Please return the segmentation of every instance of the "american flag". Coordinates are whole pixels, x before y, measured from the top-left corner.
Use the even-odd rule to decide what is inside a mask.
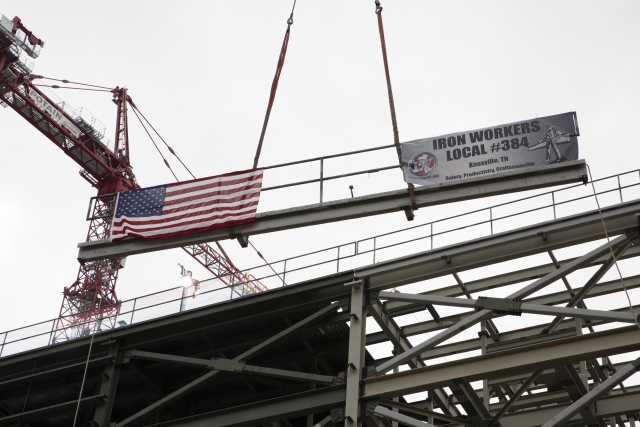
[[[116,206],[111,229],[111,241],[117,241],[127,237],[160,238],[186,234],[245,223],[255,219],[262,183],[263,169],[254,169],[211,177],[121,192],[117,196]]]

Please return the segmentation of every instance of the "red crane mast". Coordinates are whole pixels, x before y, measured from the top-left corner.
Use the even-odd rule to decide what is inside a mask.
[[[42,76],[31,75],[33,64],[28,58],[36,59],[45,43],[26,28],[17,16],[12,21],[0,14],[0,105],[11,108],[30,123],[81,167],[80,175],[97,189],[97,197],[89,216],[90,222],[86,241],[109,239],[111,219],[113,213],[114,193],[139,188],[130,163],[127,110],[129,104],[133,105],[125,87],[111,90],[117,109],[116,129],[113,147],[104,137],[104,131],[95,126],[96,120],[81,108],[71,111],[44,94],[33,82]],[[88,334],[96,320],[98,330],[115,327],[116,314],[119,306],[115,288],[119,272],[124,265],[123,257],[80,264],[76,279],[69,287],[65,287],[57,325],[52,341],[69,339]],[[259,282],[253,281],[245,274],[237,269],[220,246],[221,254],[206,243],[182,248],[191,256],[228,286],[245,282],[247,292],[260,292],[265,289]]]

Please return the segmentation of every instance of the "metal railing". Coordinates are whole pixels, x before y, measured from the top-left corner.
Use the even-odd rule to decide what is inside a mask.
[[[319,176],[318,178],[262,188],[261,192],[302,185],[319,182],[319,203],[323,203],[324,189],[324,182],[341,178],[377,172],[399,168],[399,165],[395,165],[369,169],[343,174],[334,175],[326,177],[324,175],[324,164],[325,160],[376,151],[396,147],[392,144],[372,148],[319,157],[269,166],[262,168],[268,170],[303,164],[314,162],[319,162]]]
[[[263,167],[264,170],[273,170],[316,162],[318,162],[318,167],[319,173],[317,178],[281,184],[262,187],[261,192],[265,192],[315,183],[319,183],[319,204],[325,201],[324,183],[328,181],[349,177],[396,169],[401,168],[398,164],[387,166],[366,169],[354,172],[325,176],[325,161],[329,159],[333,159],[394,148],[394,144],[360,150],[318,157]],[[88,209],[87,221],[109,217],[113,214],[103,210],[98,216],[91,216],[90,212],[94,212],[93,208],[93,204],[100,200],[104,202],[110,199],[115,200],[117,193],[95,196],[90,198]],[[271,179],[271,174],[265,173],[265,179]]]
[[[595,209],[596,205],[590,185],[577,184],[553,191],[538,194],[418,225],[353,241],[292,257],[242,270],[261,281],[270,288],[281,286],[393,258],[522,227],[524,222],[533,224]],[[104,319],[100,322],[89,322],[84,329],[100,331],[103,324],[114,324],[120,327],[240,297],[246,294],[246,283],[236,283],[231,286],[223,286],[217,278],[199,281],[199,293],[194,295],[195,288],[184,289],[180,286],[121,302],[114,319]],[[34,348],[51,344],[51,337],[56,335],[57,318],[0,333],[0,357]],[[594,180],[600,203],[602,207],[633,200],[640,199],[640,169]]]

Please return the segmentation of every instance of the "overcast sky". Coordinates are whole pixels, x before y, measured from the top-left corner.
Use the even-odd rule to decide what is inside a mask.
[[[639,2],[635,1],[439,1],[385,1],[383,14],[401,141],[439,135],[576,110],[580,127],[580,154],[589,164],[596,178],[638,168],[639,151],[635,125],[640,117]],[[47,43],[35,63],[34,74],[109,87],[126,86],[135,103],[198,177],[251,168],[277,59],[291,7],[291,1],[176,2],[162,1],[56,2],[3,0],[0,13],[21,18],[24,24]],[[393,143],[385,82],[373,1],[299,1],[296,7],[289,48],[259,165],[263,166]],[[57,317],[64,287],[71,285],[77,274],[77,243],[85,240],[88,224],[85,219],[88,200],[96,191],[78,175],[79,167],[33,127],[8,108],[0,111],[0,140],[2,147],[0,230],[0,331]],[[251,238],[268,259],[273,260],[407,226],[403,213]],[[171,251],[130,257],[117,285],[121,300],[179,285],[176,263],[186,264],[201,279],[209,276],[178,248]],[[131,161],[140,184],[146,187],[174,180],[132,114],[130,127]],[[116,112],[109,93],[56,90],[56,94],[75,107],[83,106],[105,124],[112,140]],[[399,170],[387,174],[341,181],[328,188],[328,199],[349,198],[348,184],[355,185],[355,195],[405,187]],[[306,187],[279,197],[265,198],[260,210],[317,202],[317,187]],[[358,170],[397,162],[393,149],[379,157],[336,164],[334,171]],[[231,241],[223,244],[240,267],[258,264],[255,254]],[[459,208],[419,209],[417,223],[459,212]],[[317,166],[286,172],[284,180],[293,181],[317,173]],[[167,158],[182,180],[189,177],[173,158]]]

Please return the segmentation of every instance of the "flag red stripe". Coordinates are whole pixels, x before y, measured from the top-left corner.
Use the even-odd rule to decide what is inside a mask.
[[[215,221],[219,219],[223,219],[228,217],[233,218],[236,216],[252,215],[252,212],[245,212],[235,215],[224,215],[216,217],[210,217],[205,220],[201,219],[194,220],[190,221],[183,221],[177,224],[153,227],[154,226],[149,226],[141,227],[136,224],[130,224],[125,220],[119,228],[118,226],[118,230],[114,231],[114,234],[120,234],[124,231],[128,230],[132,231],[147,232],[151,232],[180,227],[186,227],[192,225],[196,225],[204,222]],[[215,224],[219,226],[219,223]]]
[[[187,202],[204,198],[217,196],[221,196],[220,201],[226,200],[222,196],[228,196],[236,194],[240,191],[243,191],[255,189],[258,194],[262,184],[258,183],[240,189],[236,189],[219,191],[212,191],[208,193],[190,196],[188,196],[178,199],[167,201],[165,200],[164,206],[168,206]]]
[[[221,182],[199,185],[179,190],[172,190],[167,186],[166,196],[171,197],[182,194],[210,189],[218,188],[223,187],[245,183],[253,182],[257,180],[261,180],[262,176],[261,175],[257,176],[253,176],[246,179],[238,179]],[[262,183],[257,183],[257,186],[260,187]],[[232,189],[228,191],[232,191],[236,189]],[[250,187],[254,189],[254,186]]]
[[[219,207],[213,208],[203,211],[188,212],[182,215],[167,218],[159,217],[161,218],[145,221],[139,221],[131,222],[139,218],[123,218],[114,222],[113,227],[119,228],[125,223],[142,228],[147,225],[164,224],[178,221],[196,216],[204,216],[209,215],[205,218],[200,218],[196,221],[204,221],[214,219],[223,218],[226,216],[231,216],[237,214],[237,211],[251,207],[255,207],[254,212],[257,210],[258,201],[256,201],[235,207],[228,208],[226,207]],[[211,215],[221,211],[235,211],[233,212],[228,212],[221,215]],[[244,214],[252,213],[251,211],[243,212],[241,213]],[[179,224],[171,224],[171,226],[177,225]]]
[[[191,228],[191,229],[165,233],[161,235],[153,236],[147,236],[144,232],[128,231],[123,235],[121,236],[114,236],[113,241],[118,241],[125,237],[155,238],[163,238],[181,235],[196,233],[205,231],[217,228],[226,227],[231,227],[237,225],[244,224],[250,222],[254,220],[254,218],[247,218],[240,220],[231,220],[226,222],[222,225],[218,224],[197,228]]]
[[[218,200],[207,201],[195,204],[185,206],[166,209],[166,211],[163,207],[162,216],[167,215],[188,210],[201,208],[207,206],[214,205],[218,205],[222,203],[229,204],[244,201],[246,202],[244,204],[252,203],[252,199],[259,199],[259,193],[250,194],[248,198],[246,195],[240,196],[230,199],[226,199],[222,202]],[[236,206],[225,206],[227,207],[220,207],[223,209],[229,209]],[[242,206],[242,204],[238,204],[237,206]]]

